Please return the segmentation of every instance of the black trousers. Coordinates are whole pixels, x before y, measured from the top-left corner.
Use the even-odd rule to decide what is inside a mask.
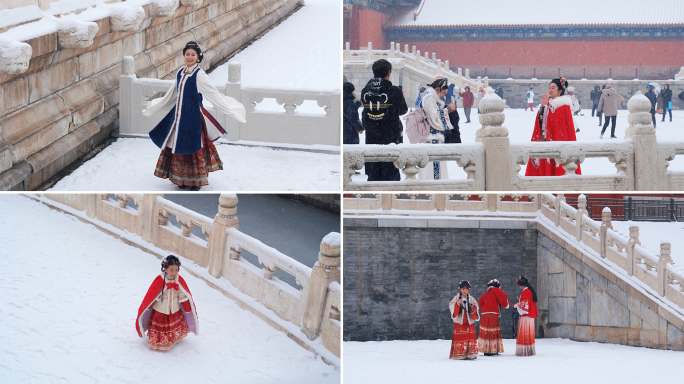
[[[605,116],[605,120],[602,131],[601,130],[601,135],[603,135],[610,121],[612,120],[611,133],[611,137],[614,137],[615,135],[616,120],[616,116]]]
[[[656,117],[655,119],[656,112],[655,108],[652,108],[650,112],[652,116],[652,123],[654,126],[655,128],[656,124]]]
[[[595,112],[598,108],[598,103],[594,103],[592,109],[592,117],[594,117],[594,114]]]
[[[670,121],[672,121],[672,110],[670,109],[665,109],[664,107],[663,112],[663,118],[662,120],[664,123],[666,114],[669,110],[669,112]]]

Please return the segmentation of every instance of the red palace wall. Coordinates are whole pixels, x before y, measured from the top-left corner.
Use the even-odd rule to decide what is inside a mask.
[[[480,41],[458,42],[400,42],[403,51],[404,44],[417,47],[423,55],[425,51],[437,53],[437,57],[443,61],[449,60],[452,68],[469,68],[471,77],[486,75],[491,78],[506,78],[510,77],[518,79],[541,78],[551,78],[557,76],[560,68],[561,75],[571,78],[606,79],[610,77],[614,79],[671,79],[684,64],[684,41],[673,41]],[[374,48],[379,46],[373,41]],[[360,25],[371,25],[363,22]]]
[[[388,15],[365,9],[360,9],[359,14],[359,47],[367,47],[368,42],[371,42],[374,48],[379,49],[385,49],[385,38],[381,26],[388,17]]]

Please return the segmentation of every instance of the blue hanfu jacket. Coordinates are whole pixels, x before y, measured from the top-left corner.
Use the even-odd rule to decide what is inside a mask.
[[[162,109],[166,105],[174,101],[173,96],[178,95],[170,112],[150,131],[149,135],[153,142],[160,148],[171,147],[172,153],[181,155],[192,154],[202,149],[202,120],[205,125],[209,139],[214,141],[226,132],[216,120],[202,105],[203,94],[199,92],[201,88],[207,95],[210,102],[218,109],[241,122],[245,122],[245,109],[237,100],[221,94],[216,90],[208,76],[197,64],[191,67],[182,67],[177,73],[175,86],[170,89],[162,100],[155,100],[151,106],[144,110],[143,114],[148,115]]]

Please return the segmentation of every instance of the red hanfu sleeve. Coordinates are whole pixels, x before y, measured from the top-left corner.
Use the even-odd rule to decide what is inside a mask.
[[[186,302],[182,302],[181,304],[183,308],[187,313],[191,312],[191,306],[189,301],[184,301]]]
[[[509,306],[508,305],[508,296],[503,290],[499,289],[497,289],[496,294],[496,298],[499,304],[503,307]]]

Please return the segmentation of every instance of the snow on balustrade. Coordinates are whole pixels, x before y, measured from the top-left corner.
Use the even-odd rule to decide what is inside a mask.
[[[312,269],[254,238],[238,231],[236,214],[237,196],[233,194],[222,194],[219,199],[218,213],[214,220],[153,194],[141,195],[120,194],[121,198],[139,198],[137,215],[132,215],[129,211],[134,210],[111,199],[108,194],[46,194],[35,198],[79,217],[118,235],[126,241],[146,249],[159,256],[172,252],[194,262],[182,264],[187,268],[218,285],[227,296],[262,313],[275,328],[286,330],[290,333],[302,333],[291,328],[293,326],[304,331],[304,317],[327,320],[329,315],[336,311],[322,305],[316,306],[307,301],[312,277]],[[339,365],[339,347],[340,327],[326,328],[325,336],[320,331],[293,336],[297,338],[314,340],[319,336],[323,337],[324,350],[302,341],[301,345],[310,350],[323,355],[327,362]],[[329,257],[338,261],[325,267],[338,271],[340,246],[327,243],[339,243],[339,234],[331,233],[322,244],[318,259]],[[272,275],[278,268],[294,276],[302,290],[298,290]],[[239,255],[243,251],[254,253],[264,267],[263,272]],[[209,235],[205,241],[190,233],[190,227],[198,225]],[[328,296],[327,284],[313,288],[316,295]],[[180,229],[167,222],[172,214],[182,225]]]
[[[246,123],[241,123],[221,112],[214,109],[210,102],[204,99],[203,104],[223,127],[228,132],[222,136],[229,141],[251,141],[290,144],[310,145],[314,144],[340,146],[341,110],[339,101],[340,93],[335,90],[307,90],[281,89],[266,87],[252,87],[246,88],[241,85],[241,63],[230,63],[229,68],[228,82],[216,87],[220,93],[238,100],[246,109]],[[119,83],[121,95],[120,136],[145,136],[158,124],[171,108],[167,108],[150,116],[143,115],[142,111],[154,95],[162,97],[175,81],[143,78],[137,79],[133,71],[135,66],[133,57],[126,55],[123,59],[123,68]],[[326,111],[324,115],[298,112],[297,108],[306,101],[314,101]],[[282,108],[279,112],[255,110],[256,106],[269,98],[273,98]]]
[[[684,318],[684,268],[675,265],[670,255],[671,243],[667,240],[660,240],[660,254],[656,255],[640,245],[639,234],[639,227],[630,221],[628,238],[612,229],[611,212],[606,206],[601,222],[594,220],[586,214],[586,196],[580,195],[577,209],[567,204],[562,194],[556,196],[548,194],[525,194],[531,201],[527,202],[515,201],[502,202],[503,197],[514,195],[500,194],[495,196],[491,194],[480,195],[483,201],[450,201],[451,194],[429,194],[426,199],[398,199],[396,194],[377,194],[374,199],[363,198],[364,194],[358,194],[354,197],[344,199],[344,218],[359,217],[370,217],[374,214],[380,215],[384,218],[395,216],[417,216],[424,219],[430,217],[470,220],[476,215],[483,218],[505,217],[531,219],[563,234],[569,243],[575,243],[577,248],[590,253],[595,259],[611,265],[627,279],[631,277],[643,287],[647,287],[666,301],[677,305],[676,311]],[[498,204],[492,205],[487,202],[492,198],[496,198]],[[530,212],[531,216],[520,216],[518,212]],[[459,206],[450,205],[458,202]]]

